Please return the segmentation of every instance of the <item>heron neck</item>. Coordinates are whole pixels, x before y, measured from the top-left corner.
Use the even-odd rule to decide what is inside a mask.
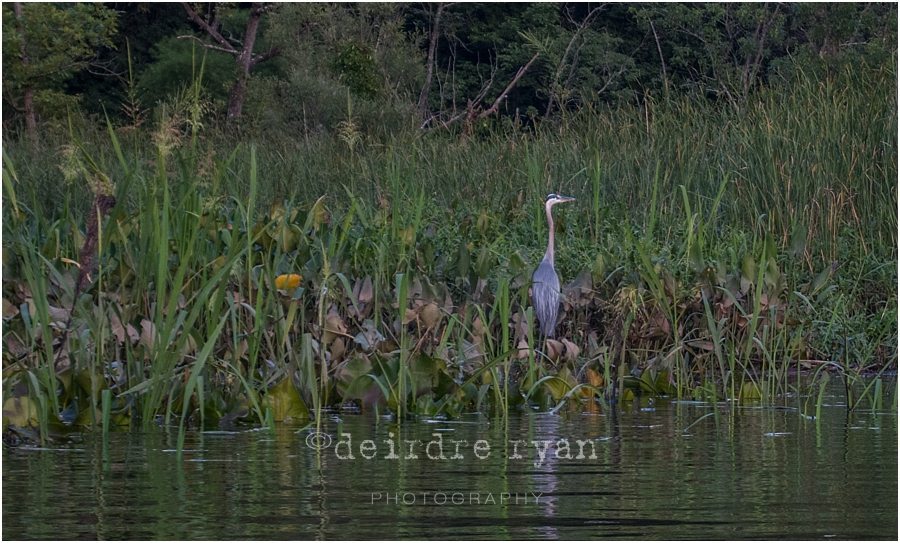
[[[549,234],[547,248],[543,259],[553,262],[554,258],[554,239],[555,231],[553,218],[551,210],[552,206],[548,204],[545,207],[549,230]]]

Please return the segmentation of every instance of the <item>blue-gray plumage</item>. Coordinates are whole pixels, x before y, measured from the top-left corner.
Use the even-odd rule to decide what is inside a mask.
[[[546,251],[542,260],[533,274],[532,298],[542,337],[552,337],[557,323],[560,294],[560,285],[559,278],[554,265],[554,223],[551,210],[553,205],[572,201],[576,199],[551,193],[546,199],[545,208],[549,229],[549,237]]]

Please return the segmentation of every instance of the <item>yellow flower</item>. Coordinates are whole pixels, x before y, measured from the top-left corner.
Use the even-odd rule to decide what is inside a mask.
[[[281,289],[288,290],[297,288],[299,286],[302,279],[302,276],[298,274],[283,274],[275,277],[275,284],[276,288]]]

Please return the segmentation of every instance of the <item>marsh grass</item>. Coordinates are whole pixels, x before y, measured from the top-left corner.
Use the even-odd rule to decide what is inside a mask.
[[[774,403],[802,386],[798,374],[838,375],[845,381],[850,409],[882,403],[886,379],[896,368],[897,163],[895,69],[867,68],[763,89],[740,112],[685,98],[583,112],[528,132],[492,127],[467,139],[445,134],[398,134],[388,141],[358,140],[352,154],[327,136],[296,139],[274,135],[251,146],[203,132],[197,88],[160,118],[155,132],[130,131],[125,141],[111,124],[97,131],[88,122],[38,149],[10,141],[4,150],[4,398],[29,400],[3,406],[7,423],[34,422],[43,432],[68,425],[178,424],[180,439],[187,425],[222,426],[315,418],[318,425],[326,408],[349,402],[406,417],[494,409],[502,413],[527,405],[549,409],[582,400],[624,401],[641,394]],[[527,288],[548,234],[540,202],[548,191],[574,194],[579,200],[557,214],[557,268],[564,282],[564,315],[555,342],[537,346]],[[84,178],[58,184],[59,150],[75,144],[113,181],[118,204],[100,226],[96,268],[89,289],[72,299],[89,200]],[[303,282],[291,290],[275,288],[274,277],[299,273]],[[70,334],[63,343],[61,329],[71,311]]]

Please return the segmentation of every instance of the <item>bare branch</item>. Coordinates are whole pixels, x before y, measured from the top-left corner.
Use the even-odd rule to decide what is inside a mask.
[[[561,58],[555,74],[550,89],[550,94],[545,111],[545,116],[549,115],[555,98],[555,88],[558,84],[564,66],[572,48],[584,30],[589,26],[591,19],[605,7],[605,3],[600,5],[589,12],[578,26],[576,30],[573,34]],[[567,8],[567,16],[574,24],[574,22]],[[575,65],[573,62],[572,71],[574,72]]]
[[[470,100],[475,104],[480,104],[484,99],[493,85],[499,66],[499,60],[495,54],[493,61],[488,61],[491,68],[489,78],[482,86],[482,87],[476,95],[474,99]]]
[[[775,20],[779,12],[779,7],[777,4],[773,11],[766,16],[759,24],[755,33],[755,37],[757,48],[753,59],[748,55],[744,68],[743,77],[743,98],[746,100],[752,81],[756,76],[760,68],[766,42],[771,25]],[[768,3],[764,8],[768,13]]]
[[[659,38],[652,19],[650,19],[649,22],[656,44],[661,64],[662,74],[666,96],[668,96],[669,90],[666,65]]]
[[[266,61],[281,54],[281,49],[278,47],[273,47],[267,51],[258,55],[255,55],[251,60],[250,64],[251,68],[256,66],[258,64]]]
[[[597,92],[598,95],[604,92],[608,88],[610,84],[614,81],[622,74],[626,71],[626,67],[621,65],[616,73],[609,73],[611,74],[604,84]]]
[[[239,51],[235,50],[232,48],[228,49],[206,42],[198,37],[193,35],[181,35],[176,37],[179,39],[191,39],[197,41],[201,46],[205,48],[222,52],[233,55],[238,55]]]
[[[491,107],[477,115],[479,119],[484,118],[497,112],[502,101],[505,100],[508,94],[514,87],[540,55],[540,52],[536,52],[528,62],[518,70],[516,74],[501,94],[497,98],[491,106]]]
[[[417,107],[421,116],[424,117],[427,113],[427,107],[428,95],[431,89],[434,70],[436,49],[440,34],[440,22],[441,16],[449,4],[440,3],[437,7],[433,20],[429,41],[429,45],[426,66],[426,75],[424,83],[419,96]]]
[[[278,5],[274,3],[264,3],[262,4],[258,4],[253,7],[251,13],[261,15],[269,12],[274,10]]]
[[[122,81],[123,71],[118,72],[109,67],[111,63],[90,63],[86,68],[88,73],[102,77],[113,77]]]
[[[189,3],[185,2],[180,3],[190,18],[222,47],[227,52],[236,55],[240,53],[220,34],[216,28],[212,26],[191,7]]]
[[[493,83],[496,67],[492,67],[492,71],[491,76],[487,83],[481,90],[475,99],[468,100],[466,109],[454,115],[448,119],[439,123],[441,127],[446,128],[462,119],[467,119],[467,123],[476,120],[485,118],[498,112],[501,104],[507,97],[509,93],[524,75],[535,61],[540,56],[540,52],[536,52],[530,60],[523,66],[519,68],[517,72],[500,95],[494,101],[490,107],[486,109],[482,109],[481,102]],[[425,128],[434,121],[437,120],[437,116],[432,116],[423,122],[420,128]]]

